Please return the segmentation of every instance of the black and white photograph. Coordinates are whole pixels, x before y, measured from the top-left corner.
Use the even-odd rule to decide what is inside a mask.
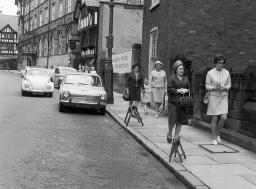
[[[256,189],[256,1],[249,0],[80,0],[0,0],[0,189],[199,189]]]

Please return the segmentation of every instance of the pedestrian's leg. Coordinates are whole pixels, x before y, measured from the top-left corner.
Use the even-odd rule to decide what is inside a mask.
[[[158,115],[160,104],[159,103],[155,103],[155,117],[158,118],[160,116]]]
[[[180,123],[176,123],[175,131],[175,135],[174,140],[178,139],[179,137],[179,136],[181,129],[181,124]]]
[[[222,114],[221,116],[220,114],[220,118],[219,121],[217,125],[216,133],[217,139],[218,142],[221,143],[220,132],[223,127],[225,124],[227,118],[227,114]]]
[[[213,144],[217,145],[216,144],[217,140],[216,142],[217,135],[216,134],[217,130],[217,126],[218,116],[214,115],[213,114],[211,121],[211,130],[213,138]]]
[[[167,134],[167,140],[169,143],[172,142],[172,136],[173,130],[175,126],[177,118],[177,112],[176,108],[177,109],[175,105],[170,102],[168,102],[168,128],[169,130]]]

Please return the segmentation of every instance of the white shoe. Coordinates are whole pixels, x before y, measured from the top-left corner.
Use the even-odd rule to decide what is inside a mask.
[[[220,137],[221,136],[217,136],[216,140],[217,140],[218,143],[221,143],[222,141]]]
[[[218,145],[218,141],[215,139],[216,140],[212,140],[212,144],[214,145]]]
[[[156,118],[159,118],[159,116],[157,115],[153,116]]]

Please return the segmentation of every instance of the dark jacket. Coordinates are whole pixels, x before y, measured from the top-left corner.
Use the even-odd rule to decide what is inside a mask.
[[[190,89],[190,83],[187,77],[183,76],[182,79],[183,80],[179,80],[177,76],[175,75],[173,76],[171,76],[168,81],[167,89],[168,95],[168,101],[171,102],[176,102],[179,97],[183,95],[179,93],[177,93],[177,89],[184,88],[191,90]],[[185,94],[185,95],[189,95],[187,94],[189,93]]]
[[[135,73],[132,72],[128,77],[127,82],[127,88],[139,88],[144,89],[144,81],[142,76],[139,72],[138,74],[137,81],[136,78]]]

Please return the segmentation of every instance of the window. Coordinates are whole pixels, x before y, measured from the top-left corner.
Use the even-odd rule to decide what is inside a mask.
[[[97,21],[98,17],[98,12],[95,12],[94,15],[94,24],[97,25],[98,19]]]
[[[60,6],[59,9],[59,17],[62,17],[63,15],[63,1],[61,0],[59,6]]]
[[[150,33],[150,40],[149,55],[149,63],[150,61],[149,70],[151,72],[154,66],[154,63],[157,59],[157,48],[158,32],[158,28],[153,28]]]
[[[43,52],[44,50],[43,55],[46,56],[48,55],[48,40],[49,39],[45,38],[44,43],[44,48]]]
[[[42,11],[40,11],[39,20],[39,26],[42,26]]]
[[[68,6],[68,13],[72,12],[71,11],[71,0],[68,0],[67,2],[68,4],[67,8]]]
[[[52,53],[50,54],[54,55],[55,53],[55,39],[53,35],[52,37],[51,43]]]
[[[56,12],[56,8],[55,4],[56,3],[52,4],[52,11],[51,20],[54,20],[55,18]]]
[[[160,4],[160,0],[151,0],[151,4],[150,9],[151,10],[159,4]]]
[[[34,28],[37,28],[37,15],[35,13],[34,18]]]
[[[48,8],[49,7],[45,8],[45,24],[47,24],[49,19],[49,12]]]
[[[42,40],[40,40],[39,45],[39,57],[42,57],[43,55],[43,45]]]

